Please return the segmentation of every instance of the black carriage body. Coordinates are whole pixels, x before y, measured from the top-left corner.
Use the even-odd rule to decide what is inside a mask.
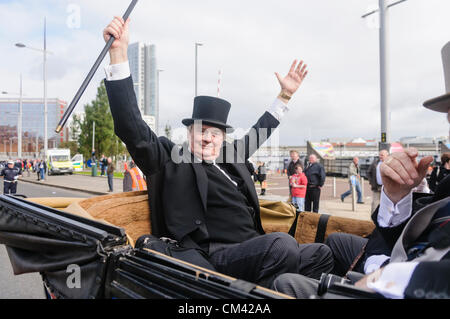
[[[26,273],[39,272],[48,291],[56,298],[73,298],[77,299],[96,298],[177,298],[191,298],[195,299],[220,298],[258,299],[263,298],[283,298],[282,295],[247,282],[222,275],[147,249],[135,249],[127,243],[127,237],[123,229],[30,202],[7,195],[0,195],[0,243],[6,246],[12,267],[15,275]],[[75,275],[79,275],[79,282],[73,279]]]

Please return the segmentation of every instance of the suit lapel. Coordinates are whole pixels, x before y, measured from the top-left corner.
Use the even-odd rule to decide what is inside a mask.
[[[406,248],[419,237],[422,233],[429,225],[433,217],[437,210],[448,202],[450,198],[447,198],[442,200],[435,202],[419,210],[410,220],[405,227],[402,233],[398,239],[392,251],[391,258],[391,262],[399,262],[407,260],[407,255]]]

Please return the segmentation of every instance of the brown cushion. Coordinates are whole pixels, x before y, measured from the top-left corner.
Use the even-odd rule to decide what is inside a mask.
[[[78,205],[94,218],[104,220],[116,226],[124,228],[128,236],[131,237],[134,242],[142,235],[151,233],[150,210],[148,200],[148,196],[146,191],[138,191],[136,192],[127,192],[103,196],[94,197],[78,202]]]
[[[142,235],[151,233],[150,211],[148,201],[147,191],[135,191],[94,197],[87,199],[40,198],[28,200],[59,209],[85,217],[115,225],[124,229],[132,245]],[[288,203],[279,201],[260,200],[261,219],[263,227],[266,233],[277,232],[288,232],[295,220],[296,210],[294,206]],[[325,239],[330,233],[337,232],[349,233],[365,237],[371,233],[375,225],[370,221],[330,216],[325,234]],[[320,214],[303,212],[299,214],[295,234],[296,240],[300,243],[311,243],[315,241],[317,225],[319,220]]]
[[[352,234],[364,237],[366,237],[372,232],[375,227],[374,223],[371,221],[334,216],[330,216],[326,228],[324,240],[328,237],[329,234],[336,232],[340,232]],[[319,223],[320,214],[307,212],[303,212],[299,214],[297,224],[295,235],[295,239],[301,244],[308,243],[314,243],[316,236],[318,221]]]
[[[296,215],[296,210],[294,206],[289,204],[285,202],[264,200],[260,199],[260,204],[261,220],[263,228],[266,233],[277,232],[283,232],[288,233],[295,219]]]

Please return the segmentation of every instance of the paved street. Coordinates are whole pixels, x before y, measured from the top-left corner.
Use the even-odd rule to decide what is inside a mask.
[[[17,194],[21,194],[30,197],[81,197],[85,198],[95,196],[95,195],[84,192],[80,192],[53,187],[44,186],[46,182],[42,182],[41,181],[42,185],[31,183],[23,182],[19,181],[17,190]],[[3,193],[3,179],[0,179],[0,189],[2,195]],[[57,176],[53,176],[54,179],[58,178]]]
[[[12,268],[4,245],[0,245],[0,299],[37,299],[44,298],[44,294],[42,282],[40,275],[38,273],[26,274],[14,276]],[[76,192],[64,190],[58,188],[42,186],[23,182],[18,184],[18,193],[25,195],[28,197],[50,197],[54,196],[61,197],[91,197],[92,195],[82,192]],[[3,194],[3,181],[0,180],[1,183],[0,190]]]
[[[367,220],[370,220],[372,195],[369,184],[367,180],[364,181],[364,200],[365,204],[358,204],[356,207],[356,211],[352,211],[352,200],[351,195],[345,198],[344,202],[341,202],[340,195],[349,189],[348,178],[336,178],[336,197],[333,196],[333,177],[327,176],[324,186],[322,189],[320,199],[319,212],[336,216]],[[268,187],[265,196],[260,196],[260,198],[271,200],[287,201],[289,196],[288,180],[286,175],[273,174],[268,176]],[[255,184],[258,194],[260,193],[260,187],[259,182]]]
[[[24,175],[21,179],[25,181],[39,185],[45,185],[56,186],[68,190],[79,190],[89,192],[95,195],[99,195],[108,194],[108,185],[106,176],[101,177],[99,176],[95,177],[83,175],[60,175],[46,176],[45,181],[37,181],[36,174],[30,174],[29,178],[25,172]],[[113,185],[114,193],[122,192],[123,186],[123,179],[117,178],[113,178]],[[86,195],[82,196],[85,197]]]

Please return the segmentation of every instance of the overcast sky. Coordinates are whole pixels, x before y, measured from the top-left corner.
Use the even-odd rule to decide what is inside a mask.
[[[200,42],[205,44],[199,48],[199,94],[216,96],[218,71],[222,70],[221,97],[232,103],[229,122],[233,127],[245,129],[251,126],[270,105],[280,90],[274,71],[285,76],[294,58],[302,59],[308,64],[309,73],[304,83],[289,104],[290,110],[282,122],[278,134],[282,145],[304,145],[306,139],[317,140],[330,137],[378,138],[380,134],[378,30],[376,26],[376,14],[366,20],[360,17],[378,6],[378,0],[221,0],[140,0],[132,14],[130,42],[140,41],[157,46],[158,68],[165,69],[160,78],[160,120],[162,127],[168,122],[173,128],[182,127],[181,119],[191,116],[194,93],[194,42]],[[16,48],[13,43],[21,42],[32,47],[43,48],[43,20],[47,16],[47,46],[54,54],[48,57],[48,97],[56,97],[70,102],[104,45],[102,31],[114,15],[122,15],[130,2],[126,0],[12,1],[0,0],[0,91],[19,92],[19,73],[23,74],[24,92],[28,97],[42,96],[42,54],[36,51]],[[450,0],[410,0],[389,9],[389,51],[391,130],[393,140],[406,136],[448,136],[447,116],[423,108],[422,104],[425,100],[444,94],[445,90],[440,50],[450,39]],[[77,107],[77,113],[95,97],[97,86],[105,75],[101,66]],[[110,63],[107,56],[103,65]]]

